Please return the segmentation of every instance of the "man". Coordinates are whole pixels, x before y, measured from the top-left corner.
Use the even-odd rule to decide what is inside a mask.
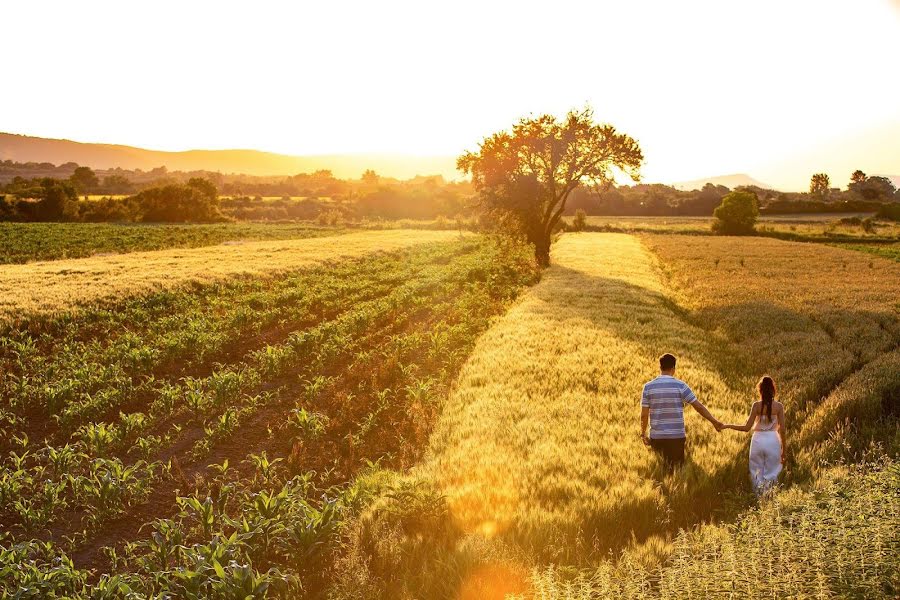
[[[720,432],[724,425],[710,414],[708,410],[696,397],[686,383],[674,377],[676,357],[667,353],[659,357],[660,375],[644,385],[641,403],[641,437],[643,442],[661,455],[668,469],[671,470],[683,463],[686,434],[684,422],[684,404],[689,404]],[[647,434],[648,421],[650,426],[649,438]]]

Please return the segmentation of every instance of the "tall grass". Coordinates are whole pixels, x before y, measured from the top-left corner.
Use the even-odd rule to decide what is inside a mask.
[[[744,477],[738,458],[743,439],[720,434],[688,408],[689,465],[675,476],[665,477],[655,456],[642,445],[638,433],[641,384],[658,374],[657,355],[669,350],[680,357],[679,373],[714,413],[734,417],[742,410],[753,381],[741,370],[734,347],[683,320],[670,300],[654,260],[635,237],[617,234],[566,234],[554,248],[553,265],[536,286],[480,339],[446,404],[431,441],[427,461],[412,475],[420,493],[432,495],[442,508],[431,508],[426,523],[407,523],[409,508],[389,499],[374,507],[355,533],[346,569],[349,577],[344,589],[351,597],[353,587],[377,597],[451,597],[479,576],[480,569],[501,567],[513,573],[534,561],[586,565],[633,541],[667,533],[709,517],[721,502],[721,490],[736,486]]]
[[[900,591],[900,465],[890,460],[882,464],[836,468],[830,471],[808,491],[797,487],[777,494],[750,511],[735,524],[704,526],[695,531],[681,533],[674,541],[670,563],[648,567],[636,553],[625,553],[616,564],[608,563],[594,570],[568,571],[553,566],[537,570],[529,583],[527,598],[581,600],[608,598],[862,598],[896,598]]]
[[[743,420],[754,398],[753,383],[765,371],[776,376],[789,416],[789,459],[786,482],[797,484],[829,477],[831,464],[872,454],[872,442],[896,449],[897,346],[900,327],[895,303],[900,294],[899,266],[842,250],[772,240],[659,236],[643,238],[653,255],[635,238],[617,234],[569,234],[554,247],[553,264],[541,282],[480,339],[447,402],[424,464],[404,479],[370,508],[348,535],[348,553],[341,566],[337,597],[433,598],[526,596],[573,597],[716,595],[711,580],[730,580],[724,559],[714,564],[712,573],[693,588],[685,570],[687,544],[699,544],[686,533],[699,524],[731,519],[754,503],[747,484],[747,437],[733,432],[716,433],[688,409],[689,465],[674,476],[664,476],[638,439],[637,410],[640,385],[655,374],[655,356],[669,350],[680,357],[678,373],[717,416],[733,422]],[[711,527],[708,534],[732,544],[733,557],[750,550],[768,553],[761,533],[750,549],[734,538],[736,530]],[[885,536],[897,530],[890,513],[867,510]],[[804,533],[796,541],[776,536],[770,543],[789,546],[792,561],[802,554]],[[811,579],[834,577],[825,563],[797,575],[808,586]],[[843,539],[846,529],[824,529],[820,550]],[[763,587],[771,596],[790,591]]]

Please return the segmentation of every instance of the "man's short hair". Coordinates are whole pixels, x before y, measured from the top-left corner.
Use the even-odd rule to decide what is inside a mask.
[[[659,359],[660,369],[664,371],[668,371],[674,369],[676,365],[676,357],[670,353],[662,354]]]

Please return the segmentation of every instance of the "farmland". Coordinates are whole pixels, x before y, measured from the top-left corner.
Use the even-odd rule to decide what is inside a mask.
[[[9,264],[70,258],[83,258],[97,254],[120,253],[178,248],[191,248],[251,240],[280,240],[335,235],[339,230],[322,228],[309,224],[253,224],[249,223],[162,225],[131,225],[84,223],[0,223],[0,264]]]
[[[757,227],[758,234],[791,240],[824,242],[835,241],[853,241],[890,243],[900,239],[900,225],[892,221],[873,219],[867,229],[862,222],[873,215],[862,213],[844,214],[761,215]],[[709,235],[711,231],[713,217],[672,216],[619,217],[615,216],[591,216],[586,218],[586,225],[588,230],[633,233],[668,233]]]
[[[114,306],[82,310],[77,317],[39,315],[24,328],[8,327],[2,340],[4,460],[1,488],[5,536],[12,536],[0,557],[4,586],[29,586],[34,595],[82,593],[91,566],[120,574],[94,581],[94,588],[111,594],[172,592],[181,597],[272,586],[285,592],[312,585],[327,565],[340,520],[367,495],[366,464],[376,463],[403,469],[418,457],[443,394],[479,332],[535,274],[526,253],[485,240],[458,240],[412,247],[264,277],[247,277],[135,296]],[[62,551],[72,556],[49,576]],[[299,552],[308,559],[302,568],[294,564]],[[331,240],[319,247],[327,255]]]
[[[554,243],[551,266],[538,276],[529,249],[494,237],[445,231],[388,230],[32,263],[0,267],[4,316],[0,341],[0,523],[0,583],[29,597],[189,597],[471,598],[740,597],[790,589],[800,597],[891,597],[900,591],[900,483],[897,397],[900,392],[900,264],[885,257],[838,247],[761,237],[729,238],[662,230],[627,233],[566,233]],[[688,411],[689,463],[669,475],[636,435],[639,387],[656,373],[655,357],[667,350],[679,356],[678,372],[717,417],[741,422],[762,372],[775,377],[789,416],[789,454],[783,490],[761,503],[752,496],[746,472],[747,435],[716,430]],[[769,573],[765,590],[756,586],[760,565]]]
[[[900,384],[900,319],[895,301],[900,293],[900,265],[839,249],[767,239],[659,235],[640,238],[614,234],[565,235],[554,248],[554,262],[541,281],[478,342],[439,418],[426,460],[407,477],[416,501],[385,499],[358,521],[341,583],[345,598],[362,588],[370,597],[502,597],[506,595],[577,598],[701,595],[747,583],[744,575],[724,555],[751,551],[770,561],[765,532],[777,518],[777,507],[756,517],[746,475],[747,437],[715,432],[694,414],[687,415],[691,461],[676,477],[665,476],[636,436],[636,399],[642,383],[654,375],[654,357],[666,349],[681,357],[679,371],[712,411],[729,422],[740,421],[752,399],[754,381],[767,371],[781,384],[795,443],[785,481],[799,486],[791,500],[805,516],[777,542],[780,554],[797,562],[811,533],[802,520],[830,519],[853,510],[836,502],[819,512],[812,497],[798,491],[807,483],[832,481],[829,466],[842,460],[861,461],[875,448],[897,455],[896,393]],[[824,590],[878,595],[898,585],[896,508],[883,512],[866,498],[869,491],[845,477],[843,487],[874,521],[850,546],[816,544],[819,568],[784,573],[801,595]],[[887,498],[897,498],[895,465],[874,476]],[[715,572],[705,563],[685,575],[678,571],[695,552],[713,553]],[[735,541],[727,523],[742,518],[759,536]],[[821,581],[832,575],[830,564],[847,564],[846,580]],[[848,530],[822,532],[834,543]],[[703,523],[699,538],[683,532]]]
[[[447,231],[390,231],[355,232],[344,236],[258,242],[118,255],[7,265],[0,274],[0,319],[37,314],[49,314],[81,305],[103,303],[125,296],[184,284],[219,281],[231,277],[273,273],[360,255],[379,250],[392,250],[423,242],[452,239],[460,234]]]

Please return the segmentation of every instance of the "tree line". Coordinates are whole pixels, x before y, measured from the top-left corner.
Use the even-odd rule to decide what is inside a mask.
[[[490,220],[490,210],[484,210],[483,194],[498,194],[497,184],[517,200],[544,193],[539,183],[542,176],[534,174],[504,183],[500,171],[514,169],[510,156],[491,158],[508,162],[476,167],[474,152],[459,165],[473,176],[471,181],[447,182],[441,176],[419,177],[402,181],[367,171],[358,179],[339,179],[326,170],[279,178],[227,178],[219,173],[202,172],[203,176],[184,178],[186,173],[170,173],[163,167],[147,171],[122,171],[101,177],[90,168],[69,163],[56,167],[50,164],[0,162],[0,170],[15,171],[72,172],[68,177],[35,177],[30,179],[17,175],[0,186],[0,221],[173,222],[236,220],[318,220],[472,218],[477,216]],[[681,190],[662,184],[615,185],[611,172],[592,180],[588,174],[557,189],[567,191],[558,216],[580,214],[598,216],[710,216],[732,190],[753,194],[759,213],[879,212],[887,216],[897,213],[890,206],[900,201],[900,193],[886,177],[871,177],[859,170],[852,173],[846,190],[833,188],[827,174],[813,174],[809,192],[787,193],[745,185],[734,189],[708,183],[700,190]],[[542,117],[493,141],[488,152],[524,152],[517,139],[546,145],[540,152],[562,152],[547,140],[559,138],[566,127],[576,127],[575,123],[552,125],[551,117]],[[103,191],[105,197],[86,200],[85,195]],[[472,169],[488,169],[494,171],[474,174]],[[142,177],[132,181],[124,173]]]

